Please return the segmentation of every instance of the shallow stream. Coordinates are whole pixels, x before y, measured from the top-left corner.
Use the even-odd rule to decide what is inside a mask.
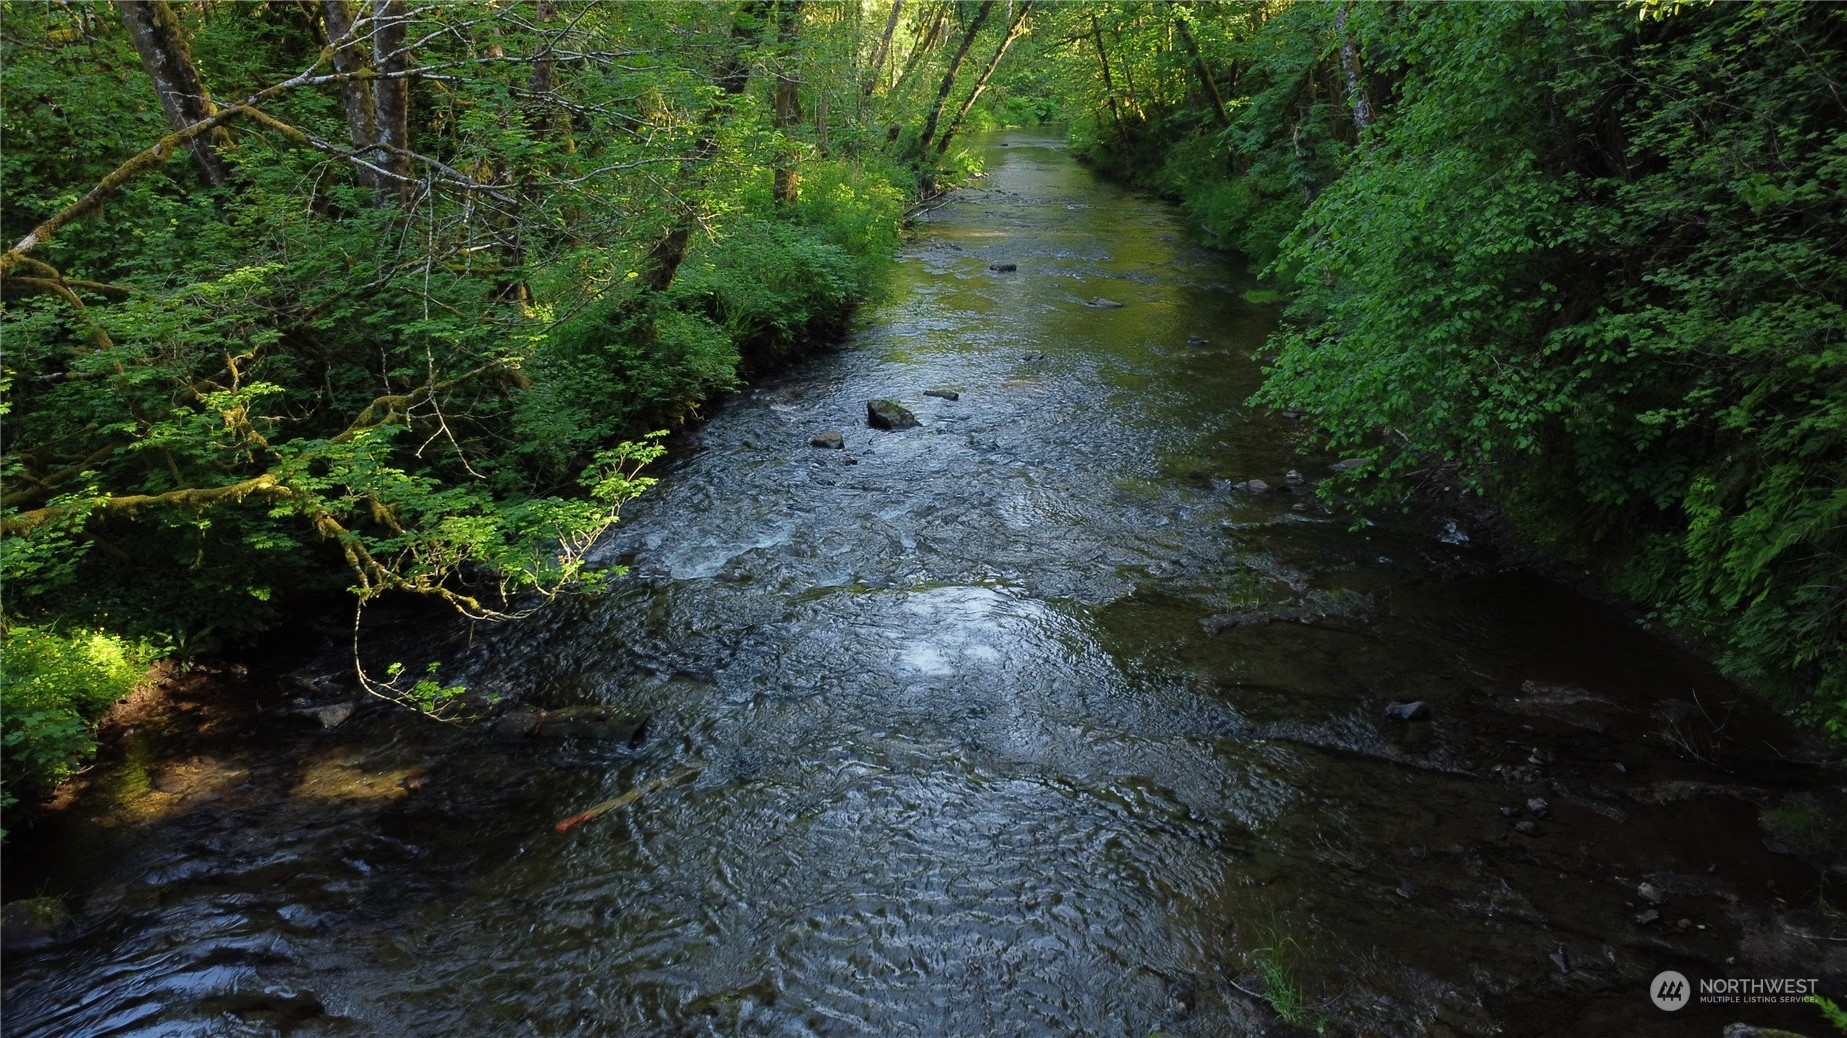
[[[564,601],[519,624],[475,632],[458,665],[467,683],[537,708],[604,706],[651,717],[644,740],[500,740],[372,709],[328,733],[271,714],[241,715],[121,762],[9,878],[9,895],[66,894],[75,920],[7,956],[6,1035],[1105,1035],[1286,1033],[1270,1004],[1298,997],[1304,1026],[1354,1034],[1717,1034],[1733,1019],[1821,1030],[1808,1007],[1654,1008],[1643,985],[1664,968],[1698,976],[1846,976],[1836,876],[1802,842],[1838,808],[1842,773],[1753,701],[1613,611],[1527,572],[1509,571],[1458,522],[1435,514],[1359,527],[1313,494],[1336,458],[1296,455],[1294,422],[1244,406],[1275,311],[1246,303],[1236,264],[1193,243],[1177,211],[1092,177],[1050,135],[1017,131],[987,139],[987,176],[921,220],[891,292],[841,346],[718,407],[602,550],[633,568],[605,594]],[[631,804],[560,834],[557,819],[695,766]],[[867,428],[866,401],[897,399],[922,425],[888,433]],[[1388,722],[1389,701],[1426,701],[1430,721]],[[832,427],[844,450],[809,446]]]

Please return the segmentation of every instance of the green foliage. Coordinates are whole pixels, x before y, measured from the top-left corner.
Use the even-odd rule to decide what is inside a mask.
[[[809,335],[841,326],[860,288],[859,271],[852,256],[839,245],[779,221],[745,218],[735,221],[723,237],[712,240],[689,260],[674,288],[674,300],[684,306],[701,306],[734,342],[771,357],[785,353],[793,343]]]
[[[1401,78],[1397,103],[1284,244],[1300,293],[1260,400],[1312,410],[1331,450],[1371,450],[1382,460],[1374,500],[1402,493],[1405,476],[1438,465],[1471,488],[1497,496],[1529,531],[1603,565],[1617,584],[1668,620],[1722,647],[1726,664],[1838,735],[1847,733],[1847,567],[1843,567],[1847,433],[1847,249],[1826,230],[1842,218],[1843,148],[1841,104],[1801,86],[1838,52],[1841,11],[1764,5],[1692,10],[1646,24],[1610,8],[1582,18],[1551,7],[1444,7],[1407,10],[1384,42]]]
[[[4,750],[4,765],[0,769],[0,807],[14,803],[19,797],[43,793],[87,762],[96,749],[91,730],[93,721],[140,682],[154,654],[146,647],[95,630],[64,634],[40,627],[10,626],[4,632],[5,664],[0,669],[0,745]]]
[[[637,473],[661,451],[649,430],[690,420],[702,403],[735,387],[742,367],[778,359],[842,325],[888,263],[916,176],[893,162],[881,119],[913,102],[903,90],[868,100],[854,70],[870,28],[810,6],[784,39],[735,4],[591,5],[550,21],[527,7],[470,2],[413,8],[408,150],[414,153],[402,191],[349,161],[349,144],[371,130],[350,121],[314,5],[174,5],[195,67],[221,106],[315,68],[320,79],[270,91],[215,143],[231,177],[208,190],[184,147],[164,162],[122,165],[170,130],[114,7],[76,1],[59,5],[8,3],[0,23],[8,202],[0,218],[8,242],[72,204],[115,169],[126,177],[101,206],[0,264],[0,412],[7,416],[0,563],[9,620],[90,627],[201,651],[251,636],[304,604],[403,593],[435,595],[478,617],[518,611],[517,597],[585,585],[584,551],[647,480]],[[773,123],[770,89],[785,74],[834,118]],[[456,695],[432,676],[390,675],[380,683],[431,704]],[[793,202],[769,196],[775,168],[801,189]],[[920,75],[940,59],[925,48]]]
[[[1836,1003],[1824,996],[1817,994],[1809,995],[1809,1001],[1819,1009],[1826,1021],[1843,1033],[1847,1033],[1847,1013]]]
[[[1310,1005],[1295,969],[1295,959],[1300,955],[1300,947],[1293,938],[1286,934],[1272,912],[1271,922],[1266,926],[1260,927],[1263,944],[1251,951],[1250,958],[1263,981],[1262,995],[1283,1022],[1293,1027],[1321,1027],[1322,1022]]]
[[[1002,126],[1035,126],[1048,124],[1059,120],[1062,110],[1056,99],[1042,96],[1025,96],[1009,93],[993,107],[991,117],[996,124]]]

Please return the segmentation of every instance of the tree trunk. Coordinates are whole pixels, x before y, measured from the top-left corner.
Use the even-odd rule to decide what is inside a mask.
[[[892,5],[882,37],[872,57],[869,69],[863,81],[861,91],[862,97],[871,97],[875,91],[879,79],[882,73],[903,5],[903,0],[892,0]]]
[[[1012,44],[1026,31],[1027,17],[1034,0],[1023,0],[1003,39],[991,60],[978,78],[971,93],[958,110],[951,123],[937,144],[938,156],[945,154],[952,139],[958,131]]]
[[[781,135],[803,120],[799,96],[799,75],[796,71],[797,51],[801,28],[801,0],[785,0],[779,5],[778,18],[779,61],[772,92],[772,125]],[[793,206],[797,200],[799,178],[795,168],[796,148],[785,139],[779,144],[774,160],[774,198],[779,206]]]
[[[533,299],[529,286],[522,277],[528,254],[526,213],[540,204],[543,192],[534,181],[546,172],[543,158],[524,162],[519,170],[518,205],[494,220],[501,237],[502,263],[505,271],[496,289],[496,298],[516,303],[524,315],[531,316]],[[556,77],[555,39],[545,34],[545,27],[554,24],[559,18],[554,0],[535,0],[533,22],[541,34],[532,58],[528,87],[529,97],[524,107],[528,131],[534,143],[552,139],[555,129],[562,127],[566,151],[570,149],[569,119],[556,117],[551,103]]]
[[[715,72],[714,81],[722,93],[702,119],[706,127],[694,151],[681,165],[682,173],[690,174],[712,159],[718,149],[718,123],[738,95],[743,93],[748,84],[750,70],[746,55],[755,47],[761,36],[770,4],[758,1],[742,5],[731,27],[732,48]],[[663,291],[670,285],[685,257],[694,223],[694,214],[689,206],[650,248],[637,278],[644,289],[656,292]]]
[[[1336,18],[1336,32],[1340,39],[1341,62],[1353,106],[1355,124],[1358,131],[1363,134],[1373,121],[1373,109],[1360,73],[1356,44],[1347,29],[1351,3],[1344,2],[1340,5]]]
[[[368,51],[354,30],[352,9],[348,0],[321,0],[320,11],[328,44],[332,49],[332,62],[336,72],[349,76],[361,75],[370,65]],[[350,79],[340,83],[340,92],[351,141],[355,151],[369,162],[375,161],[376,135],[373,96],[369,84],[362,79]],[[368,165],[358,162],[354,166],[354,183],[377,192],[382,185],[382,178]]]
[[[1119,48],[1118,70],[1120,71],[1124,90],[1123,103],[1139,121],[1146,121],[1144,109],[1138,99],[1138,94],[1133,77],[1133,61],[1122,58],[1122,28],[1118,26],[1111,31]]]
[[[1118,105],[1112,76],[1098,21],[1093,12],[1090,16],[1093,42],[1099,56],[1103,79],[1106,90],[1106,98],[1117,132],[1119,141],[1126,141],[1127,134]]]
[[[546,140],[560,135],[566,152],[574,151],[568,117],[560,120],[552,108],[552,96],[556,86],[556,67],[555,40],[546,39],[534,57],[529,83],[529,89],[534,115],[531,123],[535,137]],[[558,12],[554,0],[535,0],[535,24],[542,28],[558,22]]]
[[[406,202],[410,198],[412,169],[409,153],[409,78],[403,74],[408,70],[407,33],[408,12],[405,0],[374,0],[373,44],[375,65],[382,78],[373,80],[377,164],[389,174],[378,195],[380,205]]]
[[[983,0],[974,18],[966,30],[946,72],[920,138],[920,151],[926,152],[934,136],[936,127],[949,96],[953,90],[956,77],[977,35],[994,6],[995,0]]]
[[[930,26],[924,36],[912,50],[894,86],[901,84],[920,66],[923,59],[937,39],[946,20],[949,10],[949,3],[945,1],[936,6],[934,19],[930,21]]]
[[[183,130],[214,115],[217,111],[193,64],[188,45],[170,6],[163,0],[116,0],[116,5],[173,130]],[[221,127],[209,133],[195,136],[186,143],[205,182],[213,188],[224,184],[229,172],[217,150],[229,144],[229,136]]]
[[[1222,127],[1228,128],[1231,124],[1231,120],[1225,107],[1223,97],[1197,44],[1190,32],[1183,18],[1176,18],[1173,23],[1181,40],[1193,62],[1195,70],[1206,91],[1216,117]]]

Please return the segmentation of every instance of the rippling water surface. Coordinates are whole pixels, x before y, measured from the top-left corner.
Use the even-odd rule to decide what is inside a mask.
[[[1092,178],[1047,134],[1018,132],[988,139],[988,176],[922,221],[887,301],[839,348],[720,407],[603,551],[633,566],[608,592],[475,637],[463,660],[470,685],[550,708],[600,704],[652,716],[644,743],[513,742],[374,712],[331,734],[281,735],[260,717],[244,742],[195,743],[187,760],[142,762],[144,815],[59,849],[71,865],[44,881],[78,909],[74,930],[8,960],[5,1032],[22,1035],[1237,1035],[1273,1030],[1262,948],[1278,948],[1314,1019],[1351,1034],[1689,1033],[1648,1006],[1639,985],[1660,967],[1707,968],[1771,928],[1766,881],[1819,890],[1815,869],[1761,846],[1759,810],[1829,779],[1806,764],[1748,778],[1706,766],[1669,742],[1738,694],[1601,608],[1540,579],[1505,573],[1440,515],[1354,530],[1312,495],[1332,459],[1294,455],[1289,421],[1244,407],[1273,313],[1241,301],[1246,282],[1227,259],[1191,244],[1177,212]],[[554,820],[696,764],[702,771],[564,834]],[[865,401],[889,396],[915,410],[922,427],[892,433],[866,428]],[[1636,884],[1651,878],[1677,891],[1663,924],[1637,925]],[[1436,720],[1407,728],[1381,720],[1388,700],[1430,701]],[[1791,739],[1747,702],[1733,723],[1782,747]],[[808,446],[829,427],[845,432],[844,452]]]

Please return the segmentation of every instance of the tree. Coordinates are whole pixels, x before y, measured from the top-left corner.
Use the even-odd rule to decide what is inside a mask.
[[[123,22],[173,129],[181,132],[212,118],[217,111],[193,64],[191,54],[174,12],[164,0],[115,0]],[[217,149],[229,145],[229,136],[220,124],[206,134],[193,135],[185,142],[204,181],[209,187],[221,186],[229,175]]]
[[[945,72],[919,138],[919,151],[926,151],[934,138],[938,122],[952,92],[961,67],[978,34],[994,5],[994,0],[983,0],[974,17],[967,26]]]
[[[786,134],[803,119],[799,93],[800,77],[796,67],[801,30],[802,8],[801,0],[781,0],[777,10],[778,40],[777,68],[774,74],[771,99],[773,117],[772,124],[777,131]],[[779,204],[792,207],[797,199],[797,174],[794,167],[797,149],[786,142],[777,152],[774,173],[774,197]]]
[[[936,142],[936,150],[939,156],[947,152],[949,144],[978,100],[1014,42],[1026,32],[1027,19],[1032,7],[1032,0],[1023,0],[992,58],[977,79],[969,95],[958,109],[950,124]]]
[[[744,358],[783,351],[843,319],[894,238],[908,184],[877,154],[807,166],[828,190],[825,207],[791,198],[785,220],[747,208],[779,159],[772,113],[745,103],[769,5],[588,5],[562,13],[548,3],[410,6],[388,2],[296,8],[234,4],[202,8],[180,41],[237,89],[207,115],[165,130],[140,116],[147,80],[98,78],[92,63],[131,46],[125,25],[103,33],[94,51],[19,42],[57,38],[39,29],[82,10],[22,7],[6,38],[7,95],[58,100],[9,117],[8,206],[0,225],[14,245],[1,256],[7,424],[0,540],[8,622],[102,623],[127,636],[227,642],[276,620],[286,599],[350,588],[359,604],[390,594],[432,595],[478,617],[523,609],[519,595],[583,581],[583,548],[643,482],[633,467],[653,454],[639,434],[671,424],[734,383]],[[167,158],[235,122],[240,162],[226,167],[240,204],[227,208],[167,177]],[[113,138],[70,124],[71,112],[116,128]],[[843,66],[824,87],[856,92],[859,79]]]

